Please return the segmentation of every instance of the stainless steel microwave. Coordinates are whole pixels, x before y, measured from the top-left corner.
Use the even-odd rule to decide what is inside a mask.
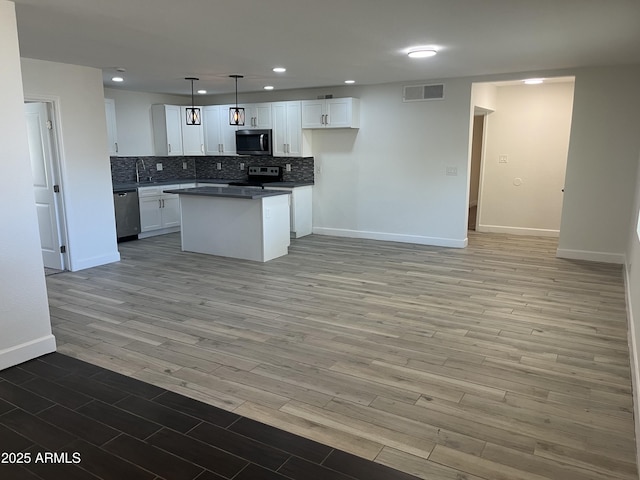
[[[245,130],[236,130],[236,153],[240,155],[255,155],[272,156],[272,130],[268,129],[245,129]]]

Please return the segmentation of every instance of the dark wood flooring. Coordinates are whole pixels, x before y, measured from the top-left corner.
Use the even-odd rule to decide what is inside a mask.
[[[298,436],[158,387],[58,353],[53,353],[0,372],[0,480],[36,479],[171,480],[286,480],[410,480],[416,477]]]

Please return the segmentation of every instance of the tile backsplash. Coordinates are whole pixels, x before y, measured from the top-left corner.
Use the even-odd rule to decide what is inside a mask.
[[[136,182],[136,165],[141,181],[150,178],[155,181],[160,181],[178,179],[210,179],[245,180],[247,176],[247,167],[252,166],[282,166],[284,173],[284,181],[314,181],[314,157],[279,157],[245,156],[167,157],[146,156],[142,157],[111,157],[111,170],[113,184]],[[286,164],[291,164],[291,172],[285,171]],[[240,169],[240,163],[244,163],[244,170]],[[158,164],[162,164],[162,170],[157,169]],[[220,163],[220,170],[216,167]]]

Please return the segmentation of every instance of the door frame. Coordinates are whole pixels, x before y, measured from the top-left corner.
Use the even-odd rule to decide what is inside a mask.
[[[60,185],[60,194],[54,196],[58,228],[61,244],[66,246],[65,252],[61,254],[62,258],[62,265],[64,270],[70,270],[70,249],[66,218],[66,203],[65,199],[66,193],[65,185],[63,145],[61,131],[61,118],[59,105],[60,103],[60,97],[56,96],[28,94],[24,98],[24,103],[44,103],[46,107],[48,115],[53,125],[51,133],[52,175],[55,184]]]

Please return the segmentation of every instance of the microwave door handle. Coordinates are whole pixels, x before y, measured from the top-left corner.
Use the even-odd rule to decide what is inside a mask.
[[[262,151],[266,151],[266,148],[264,140],[265,140],[265,134],[260,134],[260,146]]]

